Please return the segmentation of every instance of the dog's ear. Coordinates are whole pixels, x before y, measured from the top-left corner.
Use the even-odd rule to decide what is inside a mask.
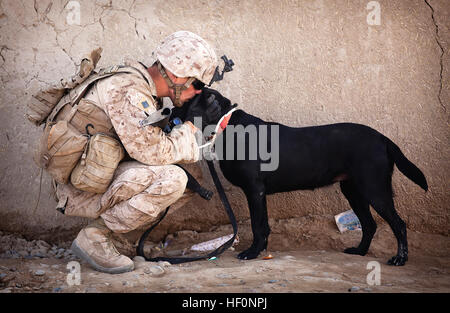
[[[203,95],[207,98],[210,94],[214,94],[216,101],[217,99],[219,103],[223,112],[226,112],[230,110],[232,106],[231,107],[231,102],[228,98],[224,97],[221,93],[214,89],[209,88],[205,87],[202,92],[202,96]]]
[[[228,108],[229,107],[231,107],[231,101],[227,98],[223,97],[224,106]]]

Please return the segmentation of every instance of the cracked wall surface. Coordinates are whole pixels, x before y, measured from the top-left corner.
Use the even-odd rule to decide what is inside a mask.
[[[427,177],[430,189],[427,194],[395,169],[393,181],[396,208],[411,230],[449,235],[450,172],[449,118],[448,107],[450,97],[449,80],[450,7],[447,0],[380,1],[381,25],[367,25],[367,1],[283,0],[270,2],[229,0],[225,1],[110,0],[80,1],[80,25],[70,23],[68,1],[38,0],[0,0],[0,200],[0,229],[17,232],[36,237],[73,236],[88,220],[63,216],[56,211],[49,176],[43,173],[40,199],[37,208],[40,180],[39,170],[31,161],[34,145],[41,132],[25,119],[26,105],[33,92],[75,72],[83,55],[100,46],[104,50],[98,67],[121,63],[125,57],[135,58],[146,63],[152,51],[165,36],[177,30],[185,29],[197,33],[215,46],[219,55],[226,54],[236,63],[235,70],[214,86],[243,109],[264,119],[298,127],[340,122],[354,122],[366,124],[380,131],[397,143],[407,157],[421,168]],[[314,215],[334,215],[350,208],[336,185],[318,190],[293,192],[268,197],[269,216],[273,219],[286,219]],[[196,199],[165,220],[159,228],[161,233],[183,229],[208,230],[211,226],[229,223],[217,197],[211,202]],[[249,216],[244,196],[239,190],[226,184],[229,197],[239,220],[247,220]],[[204,176],[208,174],[203,164]]]

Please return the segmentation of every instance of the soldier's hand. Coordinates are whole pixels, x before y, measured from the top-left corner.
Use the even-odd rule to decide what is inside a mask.
[[[207,101],[207,107],[205,112],[205,116],[208,124],[213,123],[217,123],[221,116],[221,109],[218,100],[215,99],[215,95],[211,94],[208,98]]]
[[[200,94],[195,96],[189,104],[189,105],[186,111],[185,121],[189,121],[193,123],[194,121],[194,117],[203,117],[204,110],[201,106],[200,99],[201,95]]]
[[[193,134],[196,134],[197,130],[198,132],[199,130],[192,122],[188,121],[186,121],[185,124],[187,124],[190,128]]]
[[[189,121],[193,123],[194,121],[194,117],[202,118],[201,123],[202,121],[202,129],[208,125],[217,123],[221,116],[221,108],[219,104],[218,100],[216,100],[214,95],[210,95],[206,100],[206,102],[200,100],[203,95],[199,94],[192,100],[187,109],[186,114],[185,121]]]

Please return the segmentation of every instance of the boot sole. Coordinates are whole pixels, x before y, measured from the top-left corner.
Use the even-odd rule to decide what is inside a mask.
[[[83,260],[89,263],[95,270],[111,274],[118,274],[127,272],[135,270],[134,269],[134,263],[128,266],[109,268],[104,267],[96,263],[90,256],[85,253],[83,249],[79,247],[74,240],[71,246],[71,249],[73,253]]]

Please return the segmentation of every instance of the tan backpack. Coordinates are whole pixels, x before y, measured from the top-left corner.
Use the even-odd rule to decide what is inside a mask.
[[[61,79],[60,86],[51,87],[34,95],[32,101],[28,106],[28,119],[37,125],[45,124],[44,132],[39,141],[34,157],[35,163],[49,173],[56,182],[63,184],[68,184],[70,178],[72,184],[78,189],[91,192],[104,193],[112,180],[113,173],[124,156],[124,149],[116,134],[109,118],[104,111],[93,102],[83,98],[88,89],[99,80],[118,73],[140,73],[137,69],[127,66],[112,66],[101,70],[97,73],[93,71],[100,57],[101,48],[92,52],[90,56],[82,61],[79,73],[67,81]]]
[[[37,126],[43,124],[54,108],[65,94],[86,80],[95,68],[101,56],[102,48],[95,49],[89,55],[82,59],[78,73],[68,79],[61,79],[57,84],[39,92],[32,96],[31,100],[28,104],[27,118]]]

